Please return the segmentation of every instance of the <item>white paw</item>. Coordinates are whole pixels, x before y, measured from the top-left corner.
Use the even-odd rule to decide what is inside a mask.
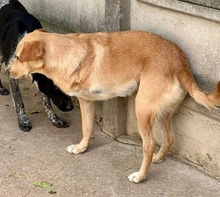
[[[69,153],[78,154],[86,151],[87,147],[82,147],[78,144],[74,145],[71,145],[67,147],[67,152]]]
[[[138,176],[138,172],[135,172],[131,174],[128,176],[129,181],[137,183],[135,182],[137,182],[136,177]]]
[[[131,174],[128,176],[129,181],[136,183],[138,183],[144,181],[146,178],[146,176],[142,177],[139,175],[139,172],[135,172]]]
[[[67,152],[69,153],[78,154],[76,151],[76,145],[71,145],[67,147]]]

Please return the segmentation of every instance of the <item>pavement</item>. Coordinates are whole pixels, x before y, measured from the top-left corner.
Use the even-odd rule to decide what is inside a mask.
[[[69,122],[70,128],[61,129],[54,127],[48,120],[43,108],[38,91],[28,78],[21,80],[21,88],[24,101],[29,118],[32,123],[33,129],[29,132],[22,132],[18,127],[17,120],[11,96],[0,96],[0,112],[1,116],[0,123],[0,197],[45,197],[49,196],[64,197],[82,197],[86,196],[105,197],[161,197],[220,197],[220,182],[195,168],[170,155],[161,164],[152,164],[148,173],[147,179],[144,183],[137,184],[129,182],[127,176],[131,173],[138,170],[140,166],[142,158],[142,147],[118,142],[105,135],[97,125],[95,128],[95,136],[92,140],[89,148],[86,153],[79,155],[74,155],[67,153],[66,148],[68,145],[79,142],[81,138],[81,123],[80,112],[77,107],[72,111],[67,113],[63,113],[53,107],[59,116]],[[8,88],[8,83],[5,77],[3,77],[3,84]]]

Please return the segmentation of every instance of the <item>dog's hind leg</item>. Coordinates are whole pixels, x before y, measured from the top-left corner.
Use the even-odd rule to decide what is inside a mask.
[[[156,92],[157,85],[152,84],[152,81],[154,77],[149,77],[149,81],[147,77],[146,78],[145,76],[144,81],[141,81],[137,95],[135,99],[135,109],[138,129],[142,139],[143,147],[143,159],[141,167],[139,171],[133,173],[128,177],[131,182],[139,183],[140,182],[144,181],[146,178],[147,172],[152,161],[153,154],[155,146],[153,138],[153,133],[152,129],[153,125],[156,115],[156,111],[155,106],[157,107],[157,90]],[[147,88],[146,86],[147,83]]]
[[[163,161],[164,158],[167,154],[170,149],[170,147],[171,147],[173,143],[173,139],[171,129],[170,118],[171,120],[171,114],[168,113],[165,117],[164,116],[162,120],[161,120],[162,122],[165,126],[165,134],[164,131],[162,131],[164,135],[162,139],[163,141],[161,146],[157,154],[154,154],[153,157],[152,162],[154,163],[158,163],[162,161]]]
[[[52,108],[50,100],[47,95],[46,95],[40,91],[39,90],[44,107],[45,111],[47,114],[48,118],[52,123],[54,125],[59,128],[64,128],[69,126],[69,124],[65,121],[59,118],[54,112]]]
[[[149,112],[146,112],[146,107],[140,106],[140,109],[138,106],[136,109],[136,113],[138,128],[140,134],[142,139],[143,147],[143,159],[141,167],[139,171],[133,173],[128,177],[131,182],[139,183],[140,182],[144,181],[146,178],[147,172],[152,160],[154,149],[155,145],[154,145],[152,128],[155,117],[153,113]],[[145,109],[145,110],[143,109],[144,107]]]
[[[153,158],[152,162],[157,163],[161,162],[169,151],[173,143],[173,140],[171,128],[171,118],[174,112],[179,106],[182,102],[185,97],[186,93],[184,89],[182,89],[182,88],[177,80],[173,80],[173,83],[170,83],[169,87],[170,87],[164,95],[163,98],[164,98],[161,106],[163,106],[161,110],[163,113],[158,117],[162,124],[163,124],[165,132],[163,131],[161,132],[163,135],[162,139],[163,141],[159,150],[158,153],[153,156]]]
[[[9,78],[10,86],[15,107],[18,119],[19,128],[23,131],[28,131],[32,129],[31,123],[30,122],[25,112],[24,106],[18,83],[18,80],[12,79],[10,76]]]

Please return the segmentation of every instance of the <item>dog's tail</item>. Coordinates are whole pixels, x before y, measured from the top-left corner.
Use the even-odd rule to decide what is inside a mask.
[[[206,93],[201,90],[197,84],[189,68],[188,64],[184,66],[184,67],[180,72],[178,76],[178,79],[183,87],[184,87],[186,91],[188,91],[191,97],[193,97],[196,102],[200,104],[209,109],[212,108],[220,107],[220,80],[218,83],[215,90],[214,91],[210,93]]]

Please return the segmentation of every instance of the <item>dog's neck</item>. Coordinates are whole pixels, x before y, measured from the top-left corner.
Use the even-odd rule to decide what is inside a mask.
[[[49,67],[45,66],[45,67],[35,70],[34,73],[39,73],[44,75],[52,80],[56,86],[57,86],[66,94],[72,90],[72,84],[79,84],[79,81],[77,81],[78,77],[77,71],[71,75],[69,75],[63,70],[59,69],[59,67]],[[75,75],[75,81],[72,76]]]

